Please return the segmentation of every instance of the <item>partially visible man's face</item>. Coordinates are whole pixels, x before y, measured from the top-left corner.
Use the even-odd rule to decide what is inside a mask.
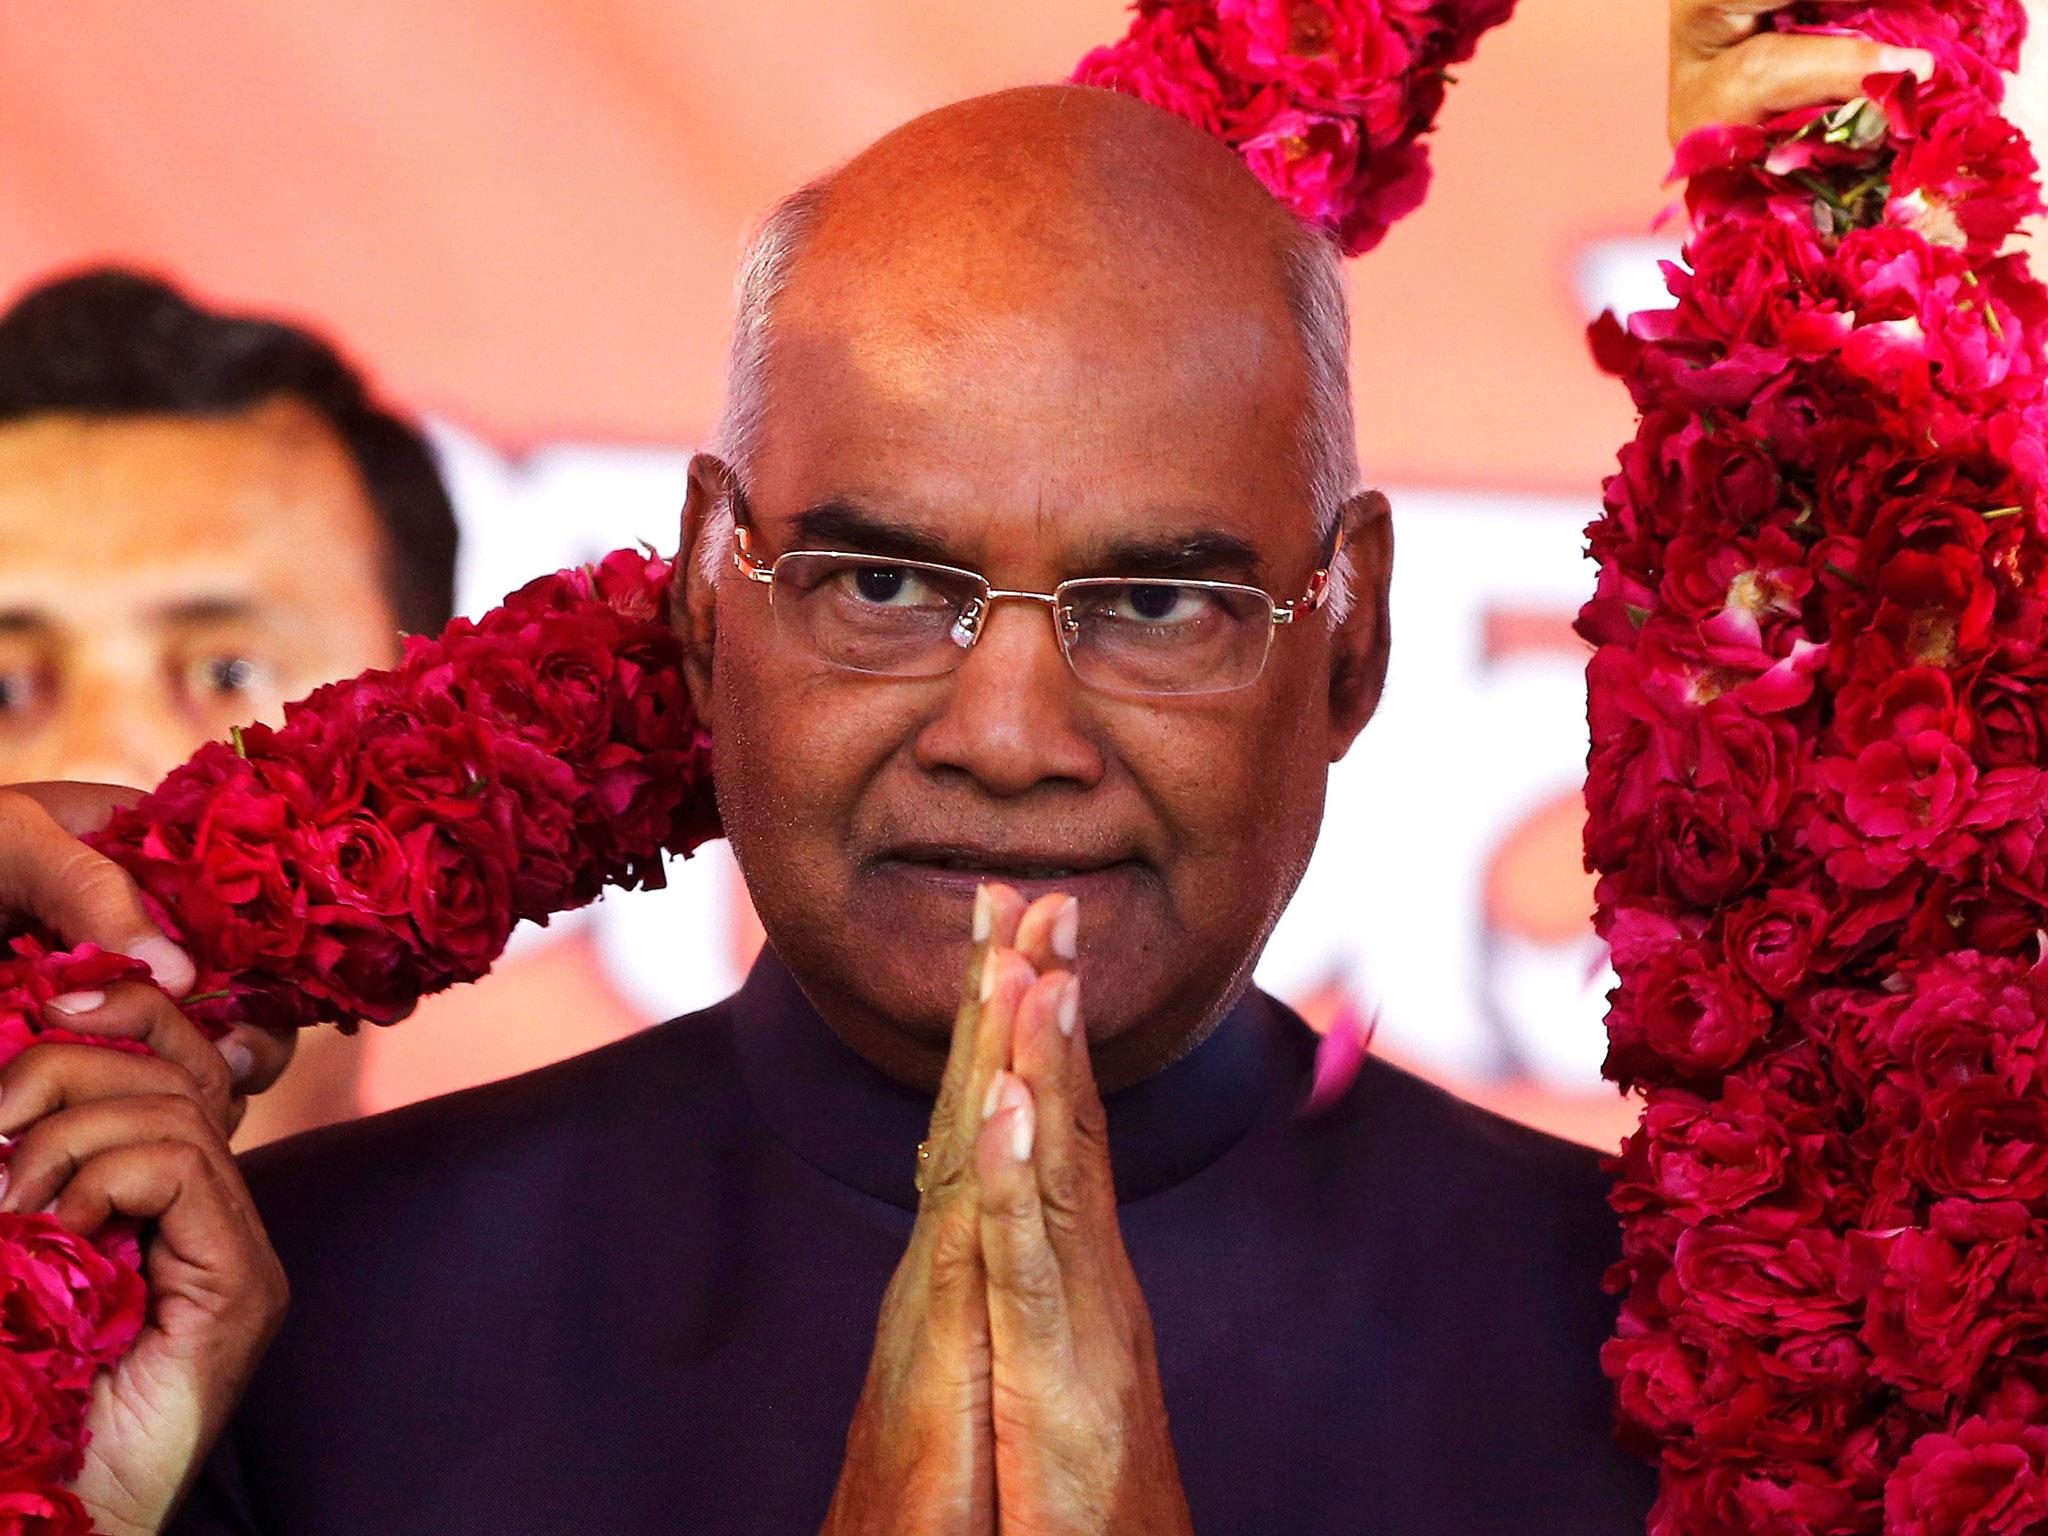
[[[282,703],[325,681],[394,660],[397,623],[380,578],[381,533],[359,476],[340,441],[316,414],[295,402],[280,401],[223,417],[42,415],[0,426],[0,782],[69,777],[149,786],[204,742],[254,718],[277,719]]]
[[[876,679],[833,669],[777,637],[765,588],[727,579],[718,602],[713,727],[725,821],[769,936],[828,1013],[887,1022],[914,1044],[889,1063],[903,1075],[936,1078],[957,1001],[976,883],[985,878],[1081,898],[1084,1011],[1106,1080],[1142,1075],[1185,1047],[1239,985],[1300,875],[1319,823],[1327,764],[1349,734],[1332,728],[1330,630],[1324,615],[1279,631],[1262,678],[1240,691],[1161,698],[1120,697],[1085,687],[1066,666],[1044,605],[1000,602],[959,669],[937,679]],[[1302,595],[1320,556],[1296,456],[1305,380],[1298,343],[1270,265],[1206,271],[1071,247],[1053,231],[1035,256],[1007,230],[949,256],[937,247],[890,271],[887,228],[867,237],[826,223],[778,312],[770,411],[745,489],[764,557],[806,547],[916,554],[983,573],[998,588],[1047,591],[1066,577],[1161,573],[1142,554],[1214,547],[1178,574],[1261,585],[1283,602]]]

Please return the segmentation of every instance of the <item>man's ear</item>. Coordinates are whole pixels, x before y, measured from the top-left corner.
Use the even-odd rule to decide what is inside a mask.
[[[1340,760],[1375,713],[1383,692],[1390,651],[1389,591],[1394,554],[1391,512],[1387,498],[1376,490],[1355,495],[1339,513],[1350,570],[1351,606],[1334,631],[1330,687],[1331,761]]]
[[[699,453],[691,459],[671,591],[672,620],[682,647],[685,682],[699,719],[716,732],[712,671],[716,640],[719,583],[730,557],[732,518],[731,471],[715,456]]]

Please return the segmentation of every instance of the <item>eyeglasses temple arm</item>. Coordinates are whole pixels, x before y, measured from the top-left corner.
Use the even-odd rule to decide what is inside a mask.
[[[1307,589],[1302,597],[1289,603],[1274,605],[1273,620],[1275,624],[1289,624],[1302,614],[1320,610],[1328,599],[1331,583],[1331,573],[1342,551],[1345,541],[1343,528],[1340,523],[1333,531],[1327,555],[1321,566],[1312,574]]]
[[[751,531],[745,524],[736,524],[732,543],[732,561],[737,570],[749,580],[761,583],[773,583],[773,565],[763,565],[754,554],[751,545]]]

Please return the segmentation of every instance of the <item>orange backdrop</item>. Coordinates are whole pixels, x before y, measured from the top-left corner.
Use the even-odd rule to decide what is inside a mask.
[[[714,414],[734,257],[752,220],[771,199],[910,115],[964,94],[1063,76],[1082,52],[1125,25],[1114,0],[578,0],[361,0],[321,7],[267,0],[74,0],[0,8],[0,297],[54,266],[110,256],[162,264],[218,298],[276,306],[332,326],[401,397],[514,447],[550,439],[693,442]],[[1573,272],[1587,240],[1644,230],[1660,203],[1663,7],[1640,0],[1529,0],[1462,71],[1437,140],[1438,181],[1430,203],[1358,270],[1358,394],[1369,462],[1384,480],[1585,492],[1626,432],[1625,402],[1585,365]]]

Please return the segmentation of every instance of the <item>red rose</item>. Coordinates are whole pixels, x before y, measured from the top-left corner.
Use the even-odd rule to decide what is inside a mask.
[[[1814,772],[1825,793],[1824,811],[1800,827],[1798,842],[1823,859],[1830,877],[1850,888],[1874,889],[1888,884],[1916,864],[1945,873],[1966,869],[1982,848],[1972,830],[1980,774],[1966,752],[1950,736],[1924,729],[1904,739],[1872,743],[1852,758],[1823,759]]]
[[[1955,541],[1927,552],[1887,545],[1874,537],[1865,542],[1866,580],[1872,584],[1879,600],[1870,621],[1873,631],[1891,642],[1904,664],[1946,668],[1982,655],[1988,647],[1996,595],[1978,549]]]
[[[2011,1347],[2020,1321],[1996,1304],[2005,1279],[2020,1256],[2015,1240],[1988,1241],[1961,1248],[1939,1233],[1915,1228],[1888,1234],[1856,1233],[1847,1240],[1842,1290],[1865,1306],[1860,1336],[1871,1355],[1873,1374],[1902,1388],[1945,1396],[1967,1390],[1991,1357]]]
[[[1855,1496],[1829,1468],[1806,1462],[1743,1459],[1689,1464],[1668,1461],[1649,1523],[1649,1536],[1864,1536],[1871,1523]]]
[[[1622,1174],[1615,1191],[1614,1205],[1624,1212],[1654,1203],[1684,1220],[1694,1223],[1768,1202],[1769,1213],[1752,1212],[1751,1221],[1789,1227],[1802,1224],[1818,1214],[1818,1202],[1787,1183],[1802,1159],[1818,1150],[1818,1135],[1802,1129],[1798,1150],[1781,1108],[1772,1104],[1747,1081],[1733,1076],[1724,1081],[1720,1098],[1712,1100],[1678,1089],[1651,1089],[1641,1126],[1624,1147]]]
[[[61,1488],[39,1485],[22,1473],[0,1478],[0,1536],[91,1536],[93,1524],[85,1508],[72,1494]]]
[[[1684,1298],[1676,1312],[1684,1332],[1691,1328],[1732,1329],[1745,1336],[1767,1338],[1850,1329],[1857,1309],[1838,1292],[1842,1255],[1842,1240],[1823,1230],[1785,1233],[1734,1223],[1710,1222],[1685,1229],[1674,1250],[1673,1274]]]
[[[0,1345],[21,1352],[58,1351],[105,1364],[119,1358],[134,1341],[142,1325],[146,1295],[140,1276],[134,1272],[132,1239],[117,1261],[99,1246],[44,1216],[0,1214]]]
[[[1851,1336],[1839,1333],[1803,1336],[1791,1346],[1761,1345],[1736,1333],[1720,1332],[1708,1341],[1709,1368],[1701,1402],[1689,1432],[1709,1454],[1728,1453],[1748,1458],[1765,1456],[1795,1461],[1824,1462],[1834,1453],[1860,1409],[1867,1357]]]
[[[614,628],[596,620],[578,625],[566,619],[550,626],[544,653],[535,632],[482,634],[451,638],[436,677],[466,711],[501,733],[510,735],[548,753],[575,758],[589,753],[611,735],[609,682],[617,636]]]
[[[1920,1438],[1902,1460],[1883,1491],[1886,1536],[2025,1536],[2048,1521],[2048,1427],[1971,1418],[1951,1433],[1930,1433]]]
[[[1913,967],[1886,1009],[1873,1020],[1893,1058],[1910,1066],[1920,1083],[1932,1085],[1976,1075],[1995,1075],[2017,1090],[2041,1082],[2041,1056],[2048,1039],[2048,972],[2008,957],[1962,952]]]
[[[290,988],[274,982],[236,997],[237,1016],[265,1027],[297,1027],[316,1021],[324,1011],[340,1019],[343,1032],[352,1032],[357,1020],[390,1025],[408,1016],[426,993],[455,979],[452,970],[423,955],[409,918],[382,920],[345,907],[317,908],[309,915],[314,928],[303,970]]]
[[[1967,679],[1964,698],[1969,732],[1966,743],[1987,766],[2038,766],[2048,753],[2048,653],[2034,646],[2009,644],[1996,649]]]
[[[430,725],[392,732],[365,740],[361,747],[362,770],[367,781],[366,807],[396,827],[400,815],[468,825],[474,837],[511,843],[510,810],[496,783],[500,738],[477,719],[464,718],[447,725]]]
[[[2048,1195],[2048,1100],[2037,1093],[2016,1094],[1994,1078],[1981,1077],[1932,1089],[1917,1106],[1916,1123],[1905,1133],[1904,1162],[1906,1170],[1924,1187],[1938,1196],[1965,1196],[1985,1200],[2038,1200]]]
[[[469,827],[409,813],[394,820],[409,871],[409,911],[422,943],[455,979],[473,979],[482,975],[501,952],[514,924],[505,849],[491,842],[472,839]]]
[[[1747,530],[1780,505],[1783,480],[1772,445],[1744,428],[1721,425],[1702,431],[1685,446],[1681,484],[1687,490],[1686,522],[1702,530]]]
[[[1861,669],[1853,670],[1838,694],[1832,742],[1852,756],[1873,743],[1914,736],[1926,730],[1953,736],[1959,727],[1961,714],[1948,673],[1938,668],[1923,666],[1896,667],[1888,645],[1886,664],[1864,675]],[[1835,656],[1854,656],[1853,652],[1837,648]]]
[[[1788,998],[1797,987],[1813,982],[1818,941],[1828,918],[1827,907],[1807,886],[1782,886],[1729,908],[1722,921],[1721,943],[1735,969],[1765,996],[1778,1001]]]
[[[1726,699],[1719,699],[1697,712],[1696,741],[1692,764],[1694,780],[1700,786],[1737,797],[1749,805],[1753,816],[1763,825],[1774,825],[1783,813],[1801,754],[1801,741],[1795,728],[1782,717],[1759,716]]]
[[[1621,984],[1614,993],[1609,1022],[1610,1046],[1606,1071],[1620,1081],[1663,1077],[1673,1072],[1687,1078],[1721,1072],[1739,1063],[1771,1030],[1774,1015],[1765,999],[1697,944],[1671,945],[1639,969],[1623,967]]]
[[[1641,835],[1657,860],[1658,888],[1665,895],[1699,906],[1710,907],[1747,888],[1755,880],[1765,854],[1766,825],[1761,821],[1754,801],[1741,794],[1670,788],[1657,799]]]
[[[26,1482],[37,1479],[67,1480],[76,1475],[83,1461],[80,1433],[86,1411],[85,1390],[59,1391],[52,1383],[53,1372],[40,1357],[0,1349],[0,1467],[8,1477]]]
[[[360,811],[311,832],[302,847],[302,865],[311,902],[323,905],[341,904],[358,911],[389,917],[405,913],[408,905],[408,875],[403,848],[380,818]]]
[[[1645,1431],[1654,1439],[1684,1433],[1697,1419],[1702,1409],[1703,1378],[1706,1367],[1705,1357],[1666,1329],[1612,1338],[1603,1346],[1601,1361],[1604,1372],[1613,1382],[1624,1420],[1639,1441]]]

